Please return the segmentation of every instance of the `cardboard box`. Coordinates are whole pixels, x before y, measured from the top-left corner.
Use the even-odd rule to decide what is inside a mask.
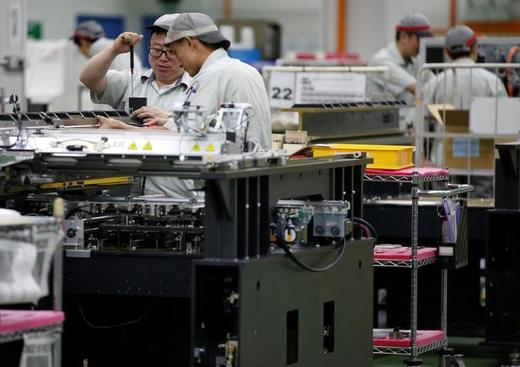
[[[444,157],[444,166],[448,168],[475,169],[492,169],[494,166],[494,159],[495,155],[494,150],[494,139],[485,139],[459,137],[455,138],[446,138],[443,145]],[[437,121],[443,125],[446,132],[461,133],[469,133],[469,111],[465,110],[457,110],[448,108],[438,109],[434,112],[431,105],[429,107],[430,111]]]

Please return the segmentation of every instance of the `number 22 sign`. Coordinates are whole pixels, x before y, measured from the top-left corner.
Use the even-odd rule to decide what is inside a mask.
[[[295,77],[295,73],[291,72],[277,72],[273,71],[270,77],[269,88],[269,95],[270,99],[271,107],[280,108],[290,108],[294,103],[294,97]]]

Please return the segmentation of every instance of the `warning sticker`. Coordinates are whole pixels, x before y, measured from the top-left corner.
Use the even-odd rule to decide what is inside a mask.
[[[143,147],[143,148],[141,149],[150,151],[152,150],[152,146],[150,142],[147,142]]]
[[[200,152],[201,149],[198,143],[195,143],[193,147],[192,146],[192,151],[196,152]]]
[[[134,142],[136,141],[132,142],[128,148],[128,150],[138,150],[137,144]]]
[[[214,152],[215,150],[215,146],[213,144],[209,144],[206,148],[205,150],[209,152]]]

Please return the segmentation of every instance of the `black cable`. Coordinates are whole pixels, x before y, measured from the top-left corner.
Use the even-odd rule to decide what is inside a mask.
[[[285,253],[292,261],[305,270],[312,272],[323,272],[329,270],[335,266],[342,259],[346,246],[344,238],[341,243],[341,248],[335,260],[326,266],[321,268],[317,268],[306,264],[299,260],[289,248],[285,242],[281,241],[280,246],[284,251]]]
[[[65,215],[65,219],[68,219],[72,216],[78,212],[82,212],[91,215],[95,215],[91,212],[83,209],[84,208],[90,207],[90,204],[86,204],[88,205],[81,206],[75,207],[77,208],[72,209]]]
[[[377,243],[378,236],[377,232],[373,226],[367,221],[363,219],[358,217],[354,217],[353,220],[355,224],[357,222],[363,224],[369,228],[372,233],[372,235]]]
[[[80,315],[85,324],[90,327],[96,329],[109,329],[121,327],[130,325],[135,324],[141,321],[151,312],[155,305],[151,305],[143,314],[136,319],[119,323],[107,325],[98,325],[94,324],[88,320],[85,316],[84,311],[78,299],[75,299],[79,309]]]

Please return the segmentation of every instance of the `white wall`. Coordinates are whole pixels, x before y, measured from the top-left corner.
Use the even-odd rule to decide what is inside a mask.
[[[335,19],[330,17],[329,11],[331,4],[335,4],[336,0],[233,0],[233,18],[265,19],[277,21],[282,27],[282,51],[289,51],[294,50],[313,51],[328,49],[331,41],[330,30],[335,34]],[[176,9],[180,11],[198,11],[206,13],[216,19],[224,17],[223,0],[183,0]]]
[[[348,0],[347,23],[347,45],[348,51],[357,52],[366,60],[376,51],[390,42],[394,39],[395,27],[401,17],[408,13],[419,12],[428,17],[431,23],[433,28],[447,27],[449,23],[449,0]]]
[[[42,22],[44,39],[60,39],[67,38],[73,33],[77,15],[90,15],[120,16],[124,18],[126,29],[140,31],[141,27],[141,17],[145,15],[162,14],[162,9],[158,2],[154,0],[141,1],[137,0],[91,0],[87,1],[71,0],[67,1],[59,0],[27,0],[27,20]],[[66,66],[64,72],[65,87],[66,93],[50,104],[49,108],[53,110],[74,110],[78,108],[78,89],[80,84],[78,75],[86,60],[71,42],[67,45],[66,56]],[[136,54],[141,54],[139,49]]]

